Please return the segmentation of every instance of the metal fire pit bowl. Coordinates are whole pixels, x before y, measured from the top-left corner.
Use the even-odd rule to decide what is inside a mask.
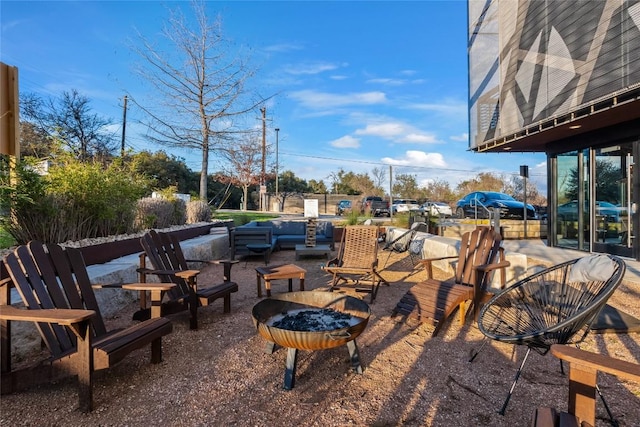
[[[272,353],[276,344],[288,348],[284,385],[284,389],[291,390],[294,385],[297,354],[297,350],[319,350],[332,348],[347,344],[352,367],[357,373],[362,373],[358,349],[355,340],[366,328],[371,312],[367,303],[357,298],[339,293],[306,291],[281,294],[273,298],[262,300],[253,307],[252,314],[254,324],[259,334],[268,341],[267,352]],[[274,320],[279,319],[288,314],[304,310],[310,310],[331,309],[351,316],[348,326],[329,330],[306,331],[284,329],[273,326]]]

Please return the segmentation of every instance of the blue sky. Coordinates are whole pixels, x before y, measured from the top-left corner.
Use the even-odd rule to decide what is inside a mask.
[[[529,164],[531,180],[546,194],[546,170],[544,154],[479,154],[468,151],[467,2],[459,0],[441,1],[207,1],[209,16],[221,15],[225,36],[252,53],[252,59],[261,69],[252,83],[264,94],[278,93],[267,105],[268,143],[275,144],[275,128],[279,128],[279,171],[290,170],[303,179],[325,180],[340,169],[361,173],[393,165],[393,173],[413,173],[422,185],[434,179],[450,181],[451,187],[484,171],[517,176],[520,164]],[[189,15],[190,2],[126,1],[1,1],[0,6],[1,37],[0,60],[19,69],[20,91],[55,97],[73,88],[89,98],[94,112],[114,121],[113,133],[118,141],[122,132],[122,98],[127,92],[135,97],[143,87],[132,69],[138,59],[128,46],[139,30],[147,39],[154,39],[169,15],[168,8],[180,7]],[[148,146],[136,124],[143,114],[133,106],[127,111],[127,147],[135,150],[162,149],[184,159],[191,170],[200,171],[200,154],[188,151]],[[220,170],[214,158],[208,172]],[[256,127],[262,125],[256,114]]]

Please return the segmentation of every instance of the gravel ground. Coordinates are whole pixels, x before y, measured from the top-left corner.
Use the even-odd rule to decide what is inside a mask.
[[[173,316],[174,332],[163,340],[163,363],[150,365],[148,350],[138,350],[116,366],[97,375],[94,388],[95,411],[83,415],[77,409],[76,380],[70,379],[2,397],[0,403],[0,426],[204,426],[213,425],[262,426],[519,426],[528,424],[535,407],[543,405],[567,409],[567,378],[561,374],[559,361],[550,355],[531,354],[505,415],[497,414],[525,349],[493,342],[486,346],[473,363],[468,362],[469,353],[480,346],[483,334],[471,323],[461,326],[455,321],[445,326],[438,337],[431,338],[432,326],[401,321],[390,317],[393,307],[410,286],[424,277],[424,272],[408,273],[408,260],[393,254],[382,274],[391,284],[381,287],[367,328],[357,339],[364,371],[361,375],[351,372],[346,347],[317,351],[298,351],[296,386],[290,391],[282,390],[286,353],[282,348],[271,354],[264,353],[265,342],[256,332],[251,319],[251,309],[257,302],[254,268],[262,264],[260,256],[235,265],[231,276],[241,289],[232,296],[232,314],[223,314],[221,301],[199,310],[199,330],[189,331],[186,313]],[[621,426],[640,426],[640,384],[622,382],[608,375],[600,375],[598,382]],[[640,335],[591,334],[581,348],[636,362],[640,360]],[[293,250],[273,253],[271,264],[294,262],[307,270],[306,290],[325,287],[329,278],[319,268],[324,259],[310,258],[294,261]],[[623,284],[609,303],[640,318],[639,287]],[[217,281],[221,274],[220,266],[206,266],[199,279],[201,286]],[[113,327],[130,325],[134,304],[107,322]],[[597,426],[609,425],[604,406],[598,401]],[[286,291],[286,281],[274,283],[274,293]],[[380,258],[383,265],[388,254],[383,253]]]

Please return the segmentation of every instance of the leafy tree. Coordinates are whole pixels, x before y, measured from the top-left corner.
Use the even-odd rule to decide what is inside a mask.
[[[188,168],[183,159],[181,159],[173,155],[169,156],[165,151],[158,151],[154,153],[145,150],[130,157],[131,168],[135,172],[148,178],[151,186],[151,190],[160,190],[174,186],[179,193],[188,193],[197,192],[198,186],[198,178],[196,174]]]
[[[436,179],[431,183],[428,186],[425,190],[425,196],[427,200],[434,201],[442,201],[451,204],[455,203],[459,199],[451,188],[449,182],[440,179]]]
[[[596,192],[598,200],[607,201],[616,204],[620,203],[620,196],[618,186],[618,181],[622,178],[622,173],[620,167],[610,162],[602,160],[596,160],[596,174],[595,178],[597,187]],[[580,190],[579,183],[578,168],[573,168],[570,172],[569,180],[567,186],[566,194],[568,201],[578,199],[578,193]]]
[[[21,99],[21,113],[25,120],[31,122],[38,135],[46,134],[53,140],[59,141],[76,159],[83,161],[94,159],[104,162],[110,158],[115,147],[115,142],[111,134],[106,131],[106,127],[111,124],[110,120],[91,113],[90,100],[74,89],[69,92],[64,91],[61,98],[55,98],[43,99],[35,94],[26,94]]]
[[[313,191],[306,181],[295,176],[295,174],[291,171],[287,170],[280,174],[279,179],[280,210],[282,211],[284,207],[286,199],[289,197],[300,197],[304,193]]]
[[[345,175],[348,174],[341,168],[336,172],[331,172],[327,178],[331,181],[332,194],[359,194],[346,183]]]
[[[308,184],[309,186],[312,190],[314,194],[324,194],[328,192],[325,184],[323,180],[317,181],[313,179],[311,179]]]
[[[527,180],[526,188],[527,190],[526,197],[527,195],[527,203],[535,205],[543,206],[547,204],[546,198],[539,192],[534,182]],[[522,201],[524,200],[524,178],[517,176],[512,176],[511,181],[513,190],[510,194],[515,198]]]
[[[406,174],[397,174],[394,181],[393,186],[393,193],[394,197],[402,197],[415,199],[419,199],[424,195],[424,191],[420,189],[417,183],[416,175]]]
[[[202,160],[200,175],[200,199],[207,199],[209,153],[227,151],[231,142],[244,130],[237,127],[238,118],[256,110],[265,100],[248,89],[248,82],[256,73],[248,64],[245,53],[233,45],[224,37],[220,16],[213,23],[208,20],[205,1],[193,1],[193,11],[196,24],[193,28],[178,8],[174,10],[161,34],[173,47],[162,51],[152,42],[140,35],[141,45],[133,48],[144,64],[138,70],[141,77],[155,88],[159,99],[144,106],[137,102],[149,116],[150,138],[152,142],[172,147],[195,149],[201,152]]]
[[[349,187],[353,188],[357,193],[356,194],[376,195],[383,196],[385,193],[384,189],[376,186],[370,176],[366,173],[355,174],[352,172],[348,172],[344,178],[347,183]]]
[[[481,172],[474,178],[463,181],[456,186],[456,191],[460,197],[475,191],[489,191],[506,192],[505,184],[507,181],[503,175],[497,175],[490,172]]]

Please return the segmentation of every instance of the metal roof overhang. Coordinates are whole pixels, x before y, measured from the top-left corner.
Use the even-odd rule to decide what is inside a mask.
[[[640,83],[626,90],[618,92],[579,108],[572,112],[552,117],[530,125],[517,132],[487,141],[470,149],[477,152],[545,152],[547,144],[557,141],[573,137],[607,127],[618,125],[625,122],[640,118]]]

